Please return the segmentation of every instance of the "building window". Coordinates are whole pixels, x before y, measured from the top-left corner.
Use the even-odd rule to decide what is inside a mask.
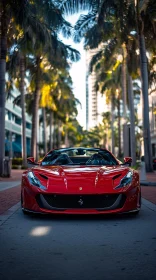
[[[21,118],[20,118],[16,116],[15,117],[15,123],[19,125],[21,125]]]
[[[27,129],[31,129],[32,125],[30,123],[26,122],[26,127]]]
[[[5,120],[8,120],[8,110],[5,110]]]

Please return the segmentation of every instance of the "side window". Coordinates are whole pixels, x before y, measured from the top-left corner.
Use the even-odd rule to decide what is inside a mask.
[[[103,156],[104,161],[105,160],[108,165],[117,165],[118,164],[114,157],[108,152],[101,152],[103,153],[99,153]]]
[[[52,163],[58,156],[58,154],[54,153],[51,154],[51,153],[47,155],[42,162],[41,166],[42,165],[48,165],[52,164]]]

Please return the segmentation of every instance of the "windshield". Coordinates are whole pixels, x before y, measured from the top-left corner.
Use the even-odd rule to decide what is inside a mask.
[[[93,149],[87,148],[70,148],[66,149],[61,149],[52,151],[47,154],[43,160],[41,164],[42,165],[92,165],[117,165],[119,164],[117,160],[112,155],[109,151],[100,149],[96,149],[92,148]]]

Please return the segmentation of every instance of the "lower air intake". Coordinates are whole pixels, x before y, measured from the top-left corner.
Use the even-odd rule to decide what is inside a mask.
[[[42,208],[52,210],[57,210],[78,209],[94,209],[98,210],[117,209],[123,207],[126,197],[122,194],[112,194],[92,195],[70,195],[50,194],[45,194],[43,195],[41,194],[36,197],[37,203],[38,203],[40,208]]]

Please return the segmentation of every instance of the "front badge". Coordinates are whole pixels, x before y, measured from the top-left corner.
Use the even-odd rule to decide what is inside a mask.
[[[82,206],[84,202],[82,202],[84,201],[80,198],[78,202],[80,206]]]

